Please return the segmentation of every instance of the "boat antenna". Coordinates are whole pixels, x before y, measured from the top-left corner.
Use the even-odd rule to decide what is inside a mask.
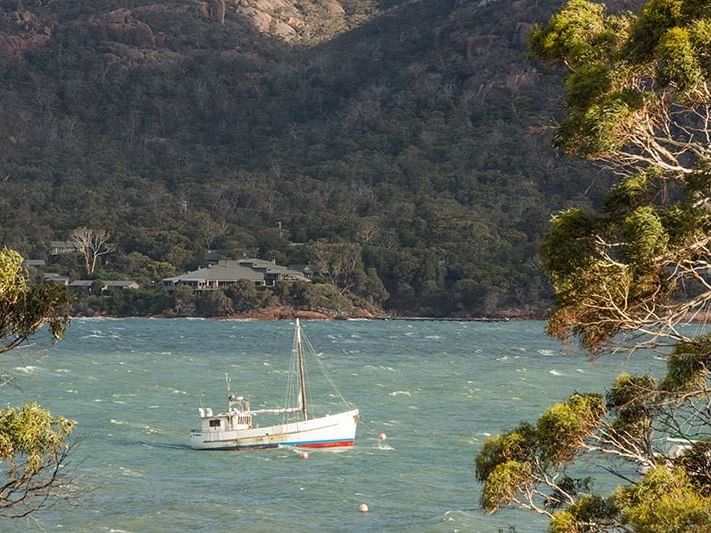
[[[235,399],[233,393],[232,395],[231,384],[231,379],[228,374],[229,373],[225,372],[225,379],[227,392],[228,402],[230,402]]]

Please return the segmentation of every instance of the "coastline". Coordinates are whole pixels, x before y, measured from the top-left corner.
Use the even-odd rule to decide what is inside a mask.
[[[300,309],[287,306],[278,306],[225,315],[208,317],[192,315],[180,315],[172,313],[162,313],[146,315],[117,315],[106,313],[83,314],[71,316],[74,318],[147,318],[162,319],[185,318],[202,318],[212,320],[292,320],[298,318],[304,320],[366,320],[389,321],[431,321],[454,322],[501,322],[523,320],[545,320],[547,313],[527,313],[512,311],[496,316],[485,316],[481,317],[465,316],[438,317],[399,315],[391,315],[381,311],[370,311],[366,309],[360,308],[348,313],[340,313],[329,310]]]

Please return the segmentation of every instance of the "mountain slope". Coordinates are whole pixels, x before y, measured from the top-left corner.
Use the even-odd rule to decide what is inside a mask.
[[[0,58],[0,184],[0,240],[29,254],[40,255],[51,238],[59,238],[78,225],[109,228],[120,246],[109,267],[144,281],[170,271],[194,266],[207,246],[291,262],[309,261],[309,244],[319,240],[354,243],[363,263],[350,290],[402,314],[473,315],[542,309],[549,294],[535,259],[538,240],[552,210],[596,201],[610,178],[594,169],[559,157],[551,147],[551,110],[559,106],[559,77],[525,60],[525,41],[532,22],[544,20],[560,2],[541,1],[417,2],[265,3],[260,0],[226,3],[224,22],[210,2],[127,2],[42,1],[20,5],[4,0],[2,34],[32,41],[33,45],[8,47]],[[33,22],[20,25],[17,13],[27,12]]]

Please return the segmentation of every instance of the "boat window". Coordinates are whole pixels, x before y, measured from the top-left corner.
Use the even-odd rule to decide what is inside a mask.
[[[209,420],[209,426],[212,427],[220,427],[221,423],[219,419]]]

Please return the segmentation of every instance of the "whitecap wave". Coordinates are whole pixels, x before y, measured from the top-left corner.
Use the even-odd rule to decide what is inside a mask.
[[[38,370],[42,370],[42,368],[40,367],[28,365],[29,366],[21,367],[15,367],[15,371],[21,372],[25,374],[30,374]]]
[[[411,395],[412,394],[408,391],[407,391],[397,390],[399,391],[394,391],[388,394],[391,396],[393,396],[393,397],[402,395],[410,397]]]
[[[553,370],[549,370],[549,373],[555,376],[563,376],[564,374],[557,370],[555,369],[551,369]]]
[[[122,473],[122,475],[130,477],[143,477],[143,474],[137,471],[131,470],[125,467],[119,467]]]
[[[536,350],[538,354],[549,357],[550,356],[555,356],[556,354],[554,350],[550,349],[539,349],[537,350]]]

